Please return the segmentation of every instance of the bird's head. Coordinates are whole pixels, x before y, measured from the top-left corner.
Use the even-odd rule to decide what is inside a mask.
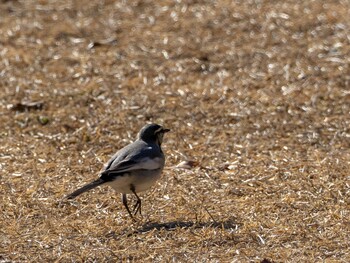
[[[163,128],[163,127],[157,124],[147,124],[142,128],[138,134],[137,138],[149,143],[154,142],[160,145],[162,144],[163,140],[164,133],[168,132],[171,130],[169,129]]]

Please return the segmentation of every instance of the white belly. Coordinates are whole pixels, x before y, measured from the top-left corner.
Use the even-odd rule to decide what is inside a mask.
[[[116,192],[126,194],[132,193],[131,189],[134,187],[136,192],[141,192],[147,190],[156,183],[156,182],[160,177],[161,173],[161,169],[156,169],[158,170],[143,170],[133,171],[120,176],[116,177],[116,179],[106,184],[110,185]]]

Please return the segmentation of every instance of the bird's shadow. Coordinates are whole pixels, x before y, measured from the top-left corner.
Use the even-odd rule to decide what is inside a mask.
[[[132,236],[149,232],[153,230],[159,231],[163,230],[168,231],[173,231],[177,229],[186,229],[191,228],[195,229],[208,228],[215,228],[230,231],[236,232],[241,224],[236,222],[232,220],[225,221],[202,222],[188,221],[172,221],[164,223],[152,222],[148,222],[139,227],[133,228],[132,230],[129,228],[125,230],[118,234],[114,231],[111,232],[105,235],[108,238],[120,239],[123,236],[131,237]]]
[[[135,235],[144,233],[149,232],[154,230],[159,231],[163,230],[168,231],[173,231],[177,229],[186,229],[191,228],[195,229],[206,228],[214,228],[232,231],[237,231],[240,224],[235,222],[232,220],[225,221],[204,222],[184,221],[172,221],[163,223],[153,222],[148,222],[137,228],[132,230],[128,229],[121,235],[125,235],[129,237]],[[107,234],[107,237],[118,238],[122,237],[119,235],[117,235],[114,231]]]
[[[226,230],[237,230],[239,225],[231,220],[227,220],[229,221],[213,222],[205,222],[183,221],[174,221],[162,223],[154,222],[149,222],[145,224],[139,228],[134,231],[134,234],[136,234],[148,232],[154,230],[164,230],[171,231],[179,228],[183,229],[192,228],[218,228]]]

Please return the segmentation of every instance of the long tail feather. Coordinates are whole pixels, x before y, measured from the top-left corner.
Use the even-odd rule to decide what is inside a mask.
[[[65,197],[68,199],[72,199],[83,193],[92,189],[106,182],[107,181],[105,181],[101,179],[98,179],[80,188],[67,196]]]

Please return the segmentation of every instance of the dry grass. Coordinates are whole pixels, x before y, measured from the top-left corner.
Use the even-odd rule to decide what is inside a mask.
[[[2,211],[0,222],[0,261],[63,262],[79,261],[227,262],[320,262],[350,262],[350,202],[350,76],[350,1],[344,1],[129,1],[52,1],[48,0],[32,1],[1,0],[0,5],[0,124],[0,202]],[[96,177],[100,168],[112,153],[132,140],[140,127],[149,121],[161,123],[173,130],[165,139],[164,150],[168,156],[166,169],[160,183],[150,191],[142,195],[144,217],[133,223],[122,206],[119,196],[107,187],[98,188],[71,202],[61,201],[64,195]],[[199,165],[190,170],[174,169],[175,165],[187,159],[198,161]],[[24,103],[38,101],[43,104],[29,106]]]

